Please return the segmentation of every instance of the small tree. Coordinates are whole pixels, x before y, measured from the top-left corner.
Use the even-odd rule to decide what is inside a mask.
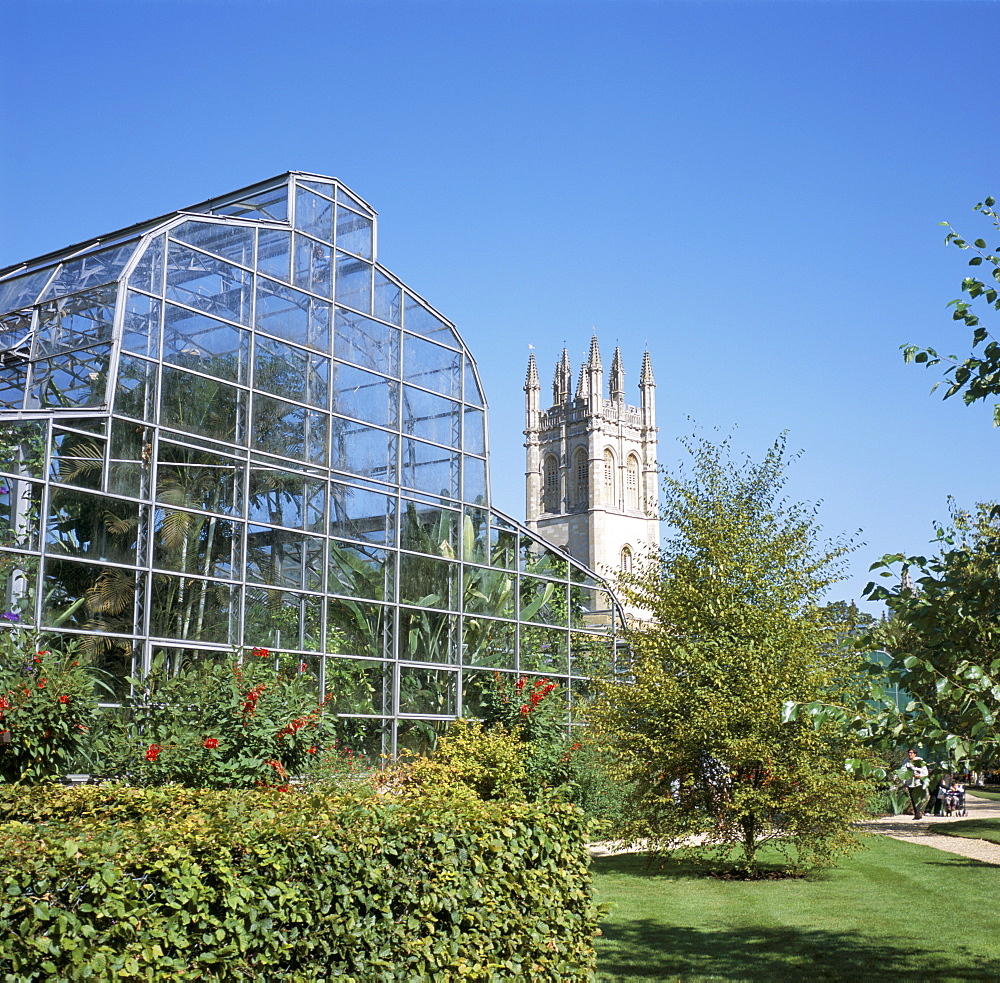
[[[855,842],[850,824],[862,814],[864,791],[844,768],[845,759],[865,753],[833,723],[784,722],[783,704],[837,694],[850,684],[855,664],[836,647],[835,636],[843,621],[840,611],[817,604],[828,587],[838,579],[842,560],[852,546],[821,541],[814,508],[781,499],[788,460],[783,436],[759,463],[733,461],[728,440],[717,446],[704,439],[684,443],[693,460],[690,473],[664,474],[662,517],[673,529],[672,539],[633,574],[620,577],[620,588],[630,603],[651,613],[652,620],[632,627],[631,679],[605,682],[593,713],[593,726],[617,754],[619,776],[637,787],[637,810],[627,829],[628,839],[648,841],[653,852],[716,846],[741,855],[748,873],[756,874],[760,845],[772,840],[800,867],[823,863]]]

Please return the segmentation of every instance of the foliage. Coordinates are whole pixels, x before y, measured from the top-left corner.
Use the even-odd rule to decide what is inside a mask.
[[[957,763],[971,761],[981,768],[1000,763],[1000,744],[995,731],[1000,708],[1000,507],[980,502],[973,513],[960,510],[952,503],[951,526],[938,528],[933,542],[941,548],[934,557],[886,555],[871,568],[899,582],[891,587],[869,584],[866,593],[872,600],[884,600],[892,616],[862,643],[867,647],[882,647],[889,657],[888,665],[871,669],[887,687],[897,687],[908,699],[884,702],[872,713],[872,706],[862,707],[853,719],[871,732],[918,745],[931,755]]]
[[[972,302],[980,299],[985,302],[986,310],[1000,311],[1000,294],[995,284],[1000,283],[1000,246],[989,251],[986,239],[978,238],[970,243],[947,223],[943,222],[950,229],[944,241],[962,250],[971,249],[976,253],[968,262],[969,266],[977,267],[986,264],[988,273],[986,281],[973,275],[962,280],[961,290],[970,297],[968,301],[958,299],[951,301],[950,306],[954,307],[953,320],[961,321],[972,330],[972,354],[964,358],[953,355],[941,355],[933,349],[909,345],[902,346],[906,362],[924,363],[928,367],[946,363],[945,374],[950,384],[944,395],[944,399],[960,392],[966,405],[1000,394],[1000,345],[991,331],[983,325]],[[1000,217],[994,209],[996,199],[989,197],[976,205],[974,210],[990,220],[994,230],[1000,233]],[[994,406],[994,426],[1000,426],[1000,402]],[[976,348],[985,342],[983,349],[976,355]]]
[[[616,753],[618,776],[637,787],[636,808],[625,838],[648,841],[651,850],[699,850],[706,841],[723,845],[752,873],[761,843],[771,840],[801,867],[827,862],[856,843],[851,823],[862,815],[866,789],[844,769],[845,759],[867,754],[836,726],[783,719],[783,703],[842,692],[850,680],[855,664],[831,646],[831,635],[841,623],[839,615],[817,605],[826,588],[835,581],[848,545],[821,543],[814,509],[781,498],[787,463],[785,440],[780,438],[760,463],[733,461],[727,440],[718,447],[703,439],[684,444],[692,456],[691,473],[664,474],[662,515],[674,532],[654,561],[618,582],[629,604],[651,613],[652,621],[632,625],[630,679],[606,680],[593,713],[593,729]]]
[[[304,663],[272,655],[267,649],[257,648],[235,660],[217,663],[205,661],[176,672],[161,658],[144,678],[130,680],[136,689],[123,714],[108,766],[111,772],[141,786],[173,784],[204,788],[245,788],[260,784],[286,785],[289,776],[303,774],[323,749],[325,730],[324,710]]]
[[[54,980],[247,979],[300,981],[339,978],[366,981],[433,979],[589,980],[592,976],[598,911],[593,902],[580,812],[568,804],[490,803],[428,795],[418,797],[281,793],[274,790],[226,791],[101,786],[69,789],[36,787],[20,795],[0,790],[0,866],[6,871],[0,899],[0,965],[19,983]]]
[[[64,773],[69,763],[77,759],[86,747],[96,708],[95,681],[87,659],[71,647],[63,651],[42,647],[49,643],[22,630],[11,628],[0,632],[0,781],[27,784],[55,779]]]

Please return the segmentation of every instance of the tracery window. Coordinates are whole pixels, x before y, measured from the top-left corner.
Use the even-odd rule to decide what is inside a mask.
[[[620,568],[622,573],[630,574],[633,569],[633,555],[630,547],[627,545],[622,548],[620,556]]]
[[[639,461],[635,455],[630,455],[627,462],[626,479],[626,489],[625,500],[626,508],[635,510],[639,509]]]
[[[559,474],[558,461],[554,455],[549,455],[545,460],[543,478],[543,492],[542,511],[552,513],[559,512]]]
[[[613,452],[609,449],[606,449],[604,455],[604,481],[605,503],[615,505],[615,487],[614,472],[615,468]]]
[[[589,503],[589,464],[586,450],[581,448],[577,450],[574,459],[575,493],[574,497],[577,508],[586,509]]]

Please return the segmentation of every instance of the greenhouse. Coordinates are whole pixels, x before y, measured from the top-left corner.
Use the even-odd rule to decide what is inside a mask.
[[[376,261],[376,213],[336,179],[296,172],[0,271],[0,570],[4,587],[2,621],[73,638],[127,693],[128,680],[161,659],[176,668],[254,648],[295,655],[333,711],[350,718],[369,753],[416,749],[456,715],[475,716],[483,693],[499,673],[536,675],[556,681],[570,711],[587,695],[587,681],[612,657],[620,615],[604,584],[590,571],[490,505],[486,407],[474,359],[452,324]]]

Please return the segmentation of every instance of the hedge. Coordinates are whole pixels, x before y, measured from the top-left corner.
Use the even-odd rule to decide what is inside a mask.
[[[40,980],[372,980],[471,979],[587,980],[593,973],[598,911],[592,900],[582,814],[572,805],[491,803],[446,797],[338,796],[272,791],[212,791],[178,788],[0,786],[0,978],[7,983]]]

